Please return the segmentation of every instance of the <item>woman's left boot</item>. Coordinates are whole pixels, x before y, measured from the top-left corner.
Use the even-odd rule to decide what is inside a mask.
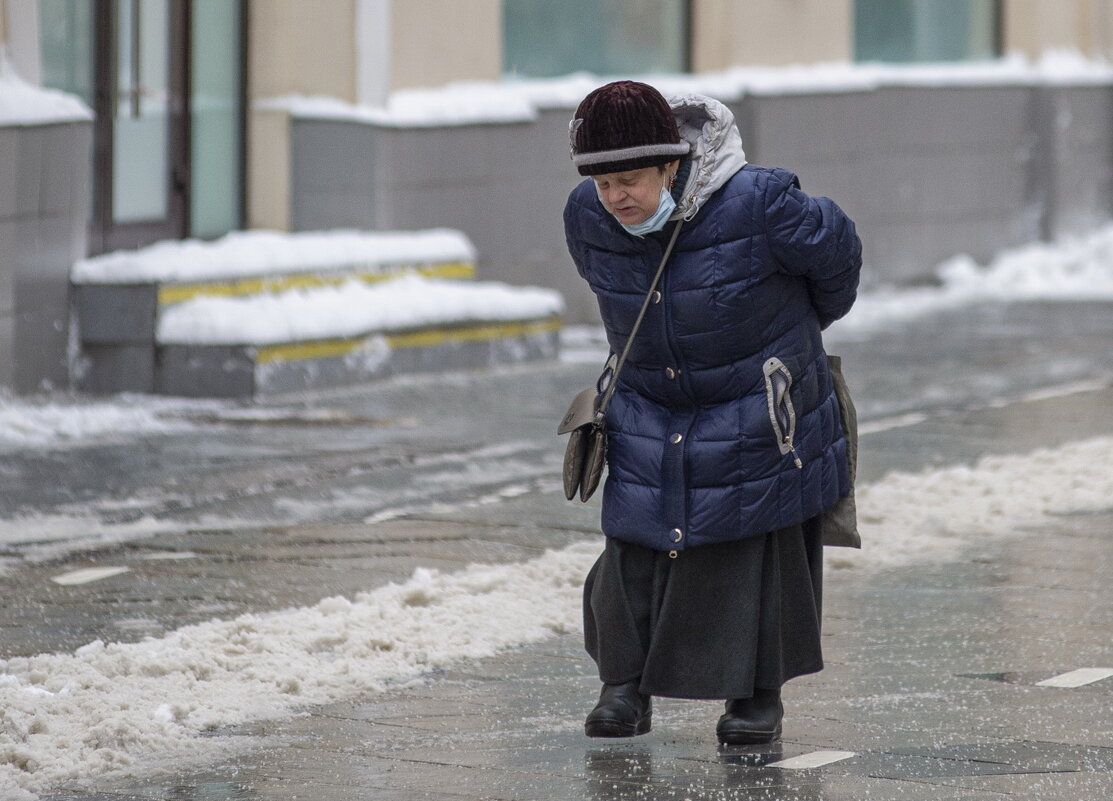
[[[750,745],[771,743],[781,737],[783,710],[779,689],[775,690],[755,688],[753,698],[730,700],[726,702],[726,713],[719,718],[716,731],[720,743],[731,745]]]
[[[605,684],[602,689],[598,703],[585,720],[585,732],[588,737],[629,737],[650,732],[652,711],[651,697],[638,692],[640,679],[620,684]]]

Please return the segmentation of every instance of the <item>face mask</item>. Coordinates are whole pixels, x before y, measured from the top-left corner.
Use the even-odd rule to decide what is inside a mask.
[[[658,206],[655,212],[643,222],[632,225],[621,225],[625,230],[633,235],[643,237],[648,234],[661,230],[677,206],[668,188],[662,188]]]

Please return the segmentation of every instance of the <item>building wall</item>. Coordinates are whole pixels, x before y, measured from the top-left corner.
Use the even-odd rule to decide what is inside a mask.
[[[780,65],[851,60],[853,56],[853,0],[763,0],[741,3],[736,0],[692,0],[692,67],[695,72],[715,71],[741,65]]]
[[[1037,59],[1044,51],[1051,49],[1074,49],[1092,58],[1103,57],[1107,59],[1113,57],[1113,0],[1057,0],[1053,3],[1046,0],[1004,0],[1002,9],[1003,47],[1004,52],[1020,52]]]
[[[325,4],[311,0],[255,0],[249,8],[249,93],[252,98],[266,98],[295,93],[309,95],[326,95],[354,103],[357,99],[356,29],[355,24],[356,0],[330,0]]]
[[[391,85],[394,90],[421,87],[434,87],[460,80],[498,80],[502,71],[502,25],[500,0],[471,0],[447,3],[442,0],[394,0],[390,4],[391,27],[392,31]]]

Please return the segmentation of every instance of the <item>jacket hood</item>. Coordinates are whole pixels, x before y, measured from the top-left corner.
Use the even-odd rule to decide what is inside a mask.
[[[747,164],[740,134],[732,112],[721,102],[699,94],[683,94],[670,97],[669,102],[674,111],[681,137],[691,145],[690,157],[692,166],[688,179],[671,219],[692,219],[710,196],[721,187],[739,170]]]

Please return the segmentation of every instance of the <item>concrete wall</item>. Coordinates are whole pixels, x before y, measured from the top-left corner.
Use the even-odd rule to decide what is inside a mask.
[[[355,122],[291,118],[290,226],[295,232],[346,226],[381,230],[450,227],[465,231],[478,249],[480,279],[556,287],[565,294],[573,318],[594,315],[594,301],[574,273],[569,281],[561,217],[565,197],[579,179],[567,160],[567,110],[544,112],[536,123],[418,128],[382,127]]]
[[[925,278],[934,264],[963,251],[982,259],[1001,249],[1036,239],[1042,232],[1039,187],[1033,185],[1031,171],[1040,142],[1034,135],[1035,90],[1027,87],[954,88],[889,88],[845,95],[797,95],[747,98],[739,117],[745,121],[747,149],[752,161],[788,167],[798,173],[806,191],[832,197],[854,218],[866,242],[866,256],[874,279],[904,282]]]
[[[1092,228],[1113,218],[1113,86],[1004,85],[943,87],[886,87],[865,91],[824,94],[750,95],[733,105],[751,162],[795,170],[807,192],[831,196],[856,220],[865,243],[866,283],[905,283],[930,280],[939,262],[964,252],[983,262],[1001,249]],[[595,302],[572,267],[564,245],[561,215],[566,195],[578,180],[567,159],[566,129],[571,109],[549,109],[536,122],[433,128],[400,128],[345,121],[291,119],[291,229],[302,230],[347,226],[375,229],[461,228],[474,242],[479,252],[479,278],[554,287],[566,295],[569,321],[596,321]]]
[[[90,157],[92,149],[92,123],[85,122],[59,124],[0,127],[0,385],[21,392],[68,387],[69,274],[72,263],[86,255],[90,189]]]

